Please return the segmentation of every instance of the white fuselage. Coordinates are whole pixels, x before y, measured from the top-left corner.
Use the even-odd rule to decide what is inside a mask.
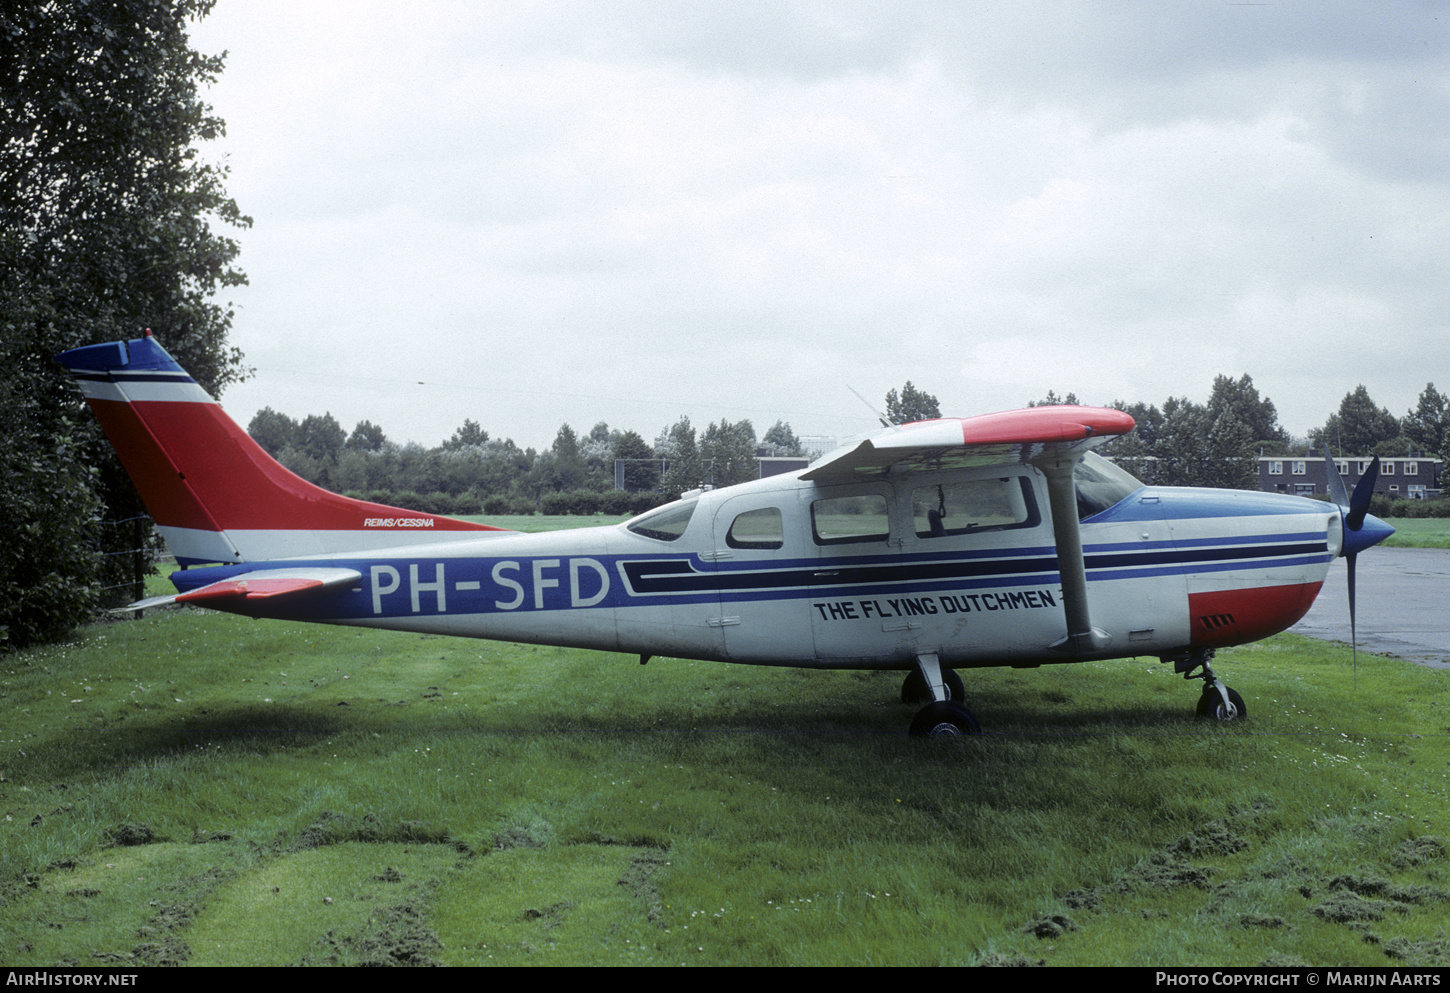
[[[1099,652],[1065,655],[1051,647],[1065,636],[1063,601],[1044,478],[1028,464],[990,468],[884,473],[857,482],[820,484],[787,475],[702,493],[685,521],[658,532],[643,518],[621,525],[534,534],[499,532],[395,549],[291,559],[296,563],[348,567],[362,574],[361,583],[296,602],[250,602],[237,608],[249,614],[653,655],[824,668],[911,668],[919,655],[934,654],[947,666],[1013,665],[1172,653],[1194,645],[1235,644],[1287,628],[1308,609],[1338,548],[1337,507],[1306,499],[1248,492],[1146,487],[1080,523],[1091,625],[1107,637]],[[980,521],[951,501],[960,493],[987,494],[994,504]],[[193,586],[240,567],[194,570]]]

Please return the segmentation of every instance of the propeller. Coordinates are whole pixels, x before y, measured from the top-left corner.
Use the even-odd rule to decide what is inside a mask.
[[[1375,456],[1357,484],[1352,496],[1348,495],[1334,459],[1326,450],[1325,455],[1328,491],[1331,499],[1341,510],[1342,530],[1341,553],[1347,560],[1347,584],[1351,630],[1353,667],[1357,678],[1357,644],[1355,567],[1358,553],[1378,543],[1394,533],[1395,529],[1367,512],[1380,471],[1380,458]]]

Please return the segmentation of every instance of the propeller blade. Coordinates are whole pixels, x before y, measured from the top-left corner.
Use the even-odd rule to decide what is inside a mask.
[[[1366,472],[1357,484],[1353,495],[1349,501],[1345,524],[1350,531],[1359,531],[1363,525],[1380,471],[1380,457],[1375,456]]]
[[[1356,688],[1357,686],[1357,640],[1356,617],[1355,570],[1357,553],[1351,553],[1346,556],[1349,613],[1351,624],[1352,667]]]

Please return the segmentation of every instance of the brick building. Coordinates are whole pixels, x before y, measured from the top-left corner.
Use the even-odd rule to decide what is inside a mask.
[[[1380,475],[1375,487],[1375,493],[1394,498],[1423,499],[1440,496],[1443,461],[1432,457],[1414,455],[1406,457],[1381,458]],[[1326,465],[1321,454],[1305,457],[1279,456],[1263,456],[1258,458],[1258,488],[1263,491],[1311,496],[1327,494]],[[1367,457],[1334,459],[1347,491],[1352,493],[1372,461]]]

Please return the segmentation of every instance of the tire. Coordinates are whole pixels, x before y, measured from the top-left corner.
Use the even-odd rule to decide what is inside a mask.
[[[1232,719],[1242,720],[1248,716],[1245,704],[1239,693],[1231,688],[1226,688],[1229,700],[1238,713],[1231,719],[1226,713],[1222,700],[1217,691],[1210,685],[1200,698],[1197,707],[1197,715],[1201,718],[1211,718],[1222,721]]]
[[[930,703],[917,714],[910,725],[910,735],[914,737],[944,737],[981,734],[981,727],[972,712],[959,703],[948,701]]]
[[[922,704],[934,702],[919,668],[915,669],[908,674],[903,684],[901,694],[902,702],[908,704]],[[963,703],[965,699],[964,685],[959,675],[952,669],[942,669],[942,678],[949,695],[949,700],[958,703]]]

